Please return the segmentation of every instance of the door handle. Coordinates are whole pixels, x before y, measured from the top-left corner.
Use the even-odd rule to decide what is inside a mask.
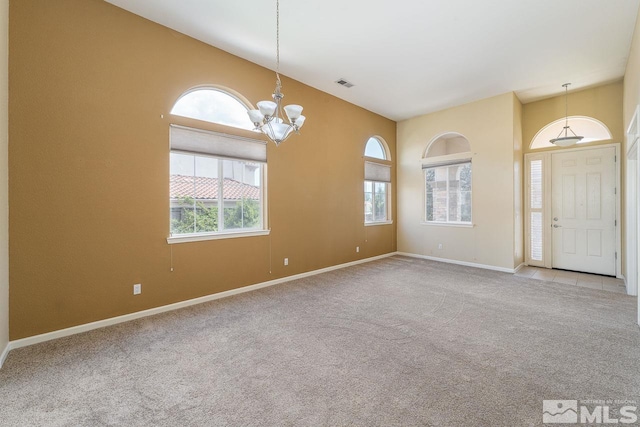
[[[553,224],[552,227],[555,228],[559,228],[563,226],[557,224]]]

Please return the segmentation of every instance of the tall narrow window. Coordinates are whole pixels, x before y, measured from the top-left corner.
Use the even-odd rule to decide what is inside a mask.
[[[529,232],[530,236],[530,256],[531,260],[536,261],[543,262],[543,163],[542,159],[538,159],[529,161],[529,194],[530,228]]]
[[[383,223],[387,223],[391,220],[390,213],[390,196],[391,168],[387,145],[383,140],[377,137],[370,137],[366,144],[364,153],[365,158],[376,159],[377,161],[366,160],[364,167],[365,172],[364,191],[364,218],[365,224],[372,225]]]

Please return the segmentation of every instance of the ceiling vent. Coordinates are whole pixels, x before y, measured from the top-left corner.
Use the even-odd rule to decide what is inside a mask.
[[[350,88],[354,86],[355,85],[349,82],[344,79],[340,79],[336,81],[336,83],[343,86],[347,88]]]

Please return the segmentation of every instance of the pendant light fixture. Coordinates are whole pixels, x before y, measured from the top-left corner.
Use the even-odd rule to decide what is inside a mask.
[[[585,137],[576,135],[574,131],[570,127],[568,124],[568,86],[572,83],[566,83],[562,85],[565,89],[565,125],[559,134],[556,138],[550,140],[551,143],[561,147],[572,146],[580,141]],[[570,131],[572,135],[568,135]]]
[[[299,134],[299,130],[303,125],[306,117],[301,114],[303,107],[299,105],[289,105],[282,108],[280,103],[284,97],[281,91],[281,83],[279,73],[280,54],[279,47],[279,0],[276,3],[276,85],[274,93],[272,95],[274,101],[261,101],[257,103],[258,110],[249,110],[248,114],[252,123],[255,125],[255,129],[263,132],[277,146],[284,141],[293,133]],[[283,113],[283,108],[286,114],[287,122]]]

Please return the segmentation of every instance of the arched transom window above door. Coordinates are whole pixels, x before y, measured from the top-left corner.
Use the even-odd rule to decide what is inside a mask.
[[[569,116],[568,123],[572,131],[576,134],[585,137],[577,144],[599,141],[604,141],[612,139],[612,135],[607,126],[603,123],[595,118],[584,116]],[[534,137],[530,145],[530,149],[538,149],[554,147],[556,146],[549,141],[555,138],[563,131],[567,119],[563,118],[550,123],[542,128],[538,132]]]

